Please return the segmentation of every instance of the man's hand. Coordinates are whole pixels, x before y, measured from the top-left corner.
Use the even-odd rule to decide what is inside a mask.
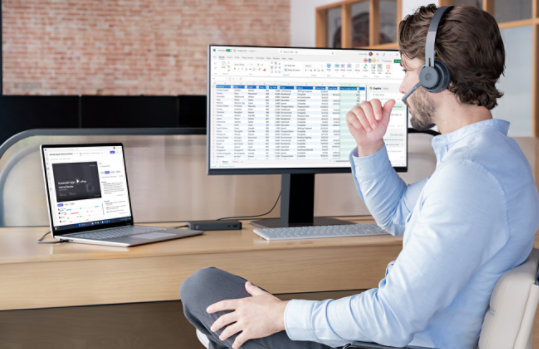
[[[374,98],[373,100],[364,102],[352,108],[347,114],[346,119],[349,130],[356,142],[359,156],[367,156],[375,153],[383,147],[383,137],[387,129],[392,108],[395,104],[395,100],[389,100],[382,106],[380,100]]]
[[[279,299],[255,286],[249,282],[245,282],[246,291],[253,297],[249,297],[238,299],[224,300],[211,305],[206,309],[209,314],[221,311],[231,310],[233,311],[221,316],[212,325],[211,329],[214,333],[224,327],[219,339],[225,340],[235,334],[239,333],[233,344],[233,348],[237,349],[250,339],[262,338],[284,330],[284,312],[288,302],[279,300]]]

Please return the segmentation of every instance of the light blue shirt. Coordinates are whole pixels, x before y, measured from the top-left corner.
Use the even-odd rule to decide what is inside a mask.
[[[539,228],[539,202],[537,189],[529,164],[516,143],[507,136],[509,122],[493,119],[472,124],[451,133],[435,137],[432,142],[437,159],[436,168],[431,177],[409,185],[405,184],[392,168],[385,147],[373,155],[359,158],[355,149],[351,154],[352,170],[358,191],[378,224],[393,235],[403,235],[403,248],[396,260],[390,263],[378,287],[353,296],[335,300],[315,301],[293,300],[288,303],[285,313],[286,332],[291,339],[316,341],[335,347],[344,345],[354,340],[371,341],[394,346],[417,345],[441,348],[475,348],[494,284],[503,273],[524,261],[533,247],[535,233]]]

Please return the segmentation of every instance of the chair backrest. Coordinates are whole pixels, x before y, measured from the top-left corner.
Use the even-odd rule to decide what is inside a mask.
[[[483,349],[496,348],[507,348],[518,349],[531,348],[533,322],[539,299],[539,287],[536,283],[539,259],[539,249],[533,249],[526,261],[520,265],[506,272],[498,281],[491,296],[489,308],[485,317],[479,340],[479,348]]]

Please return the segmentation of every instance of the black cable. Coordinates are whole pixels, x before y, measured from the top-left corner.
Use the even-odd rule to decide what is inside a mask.
[[[183,225],[173,227],[173,229],[186,228],[189,226],[185,224]]]
[[[38,244],[53,244],[64,243],[68,242],[67,240],[63,240],[47,241],[43,241],[46,236],[51,233],[50,231],[46,233],[43,236],[37,240]]]
[[[216,221],[227,220],[234,220],[247,219],[256,218],[267,215],[273,211],[279,201],[279,200],[281,196],[281,192],[280,192],[274,204],[270,210],[264,213],[256,215],[246,216],[237,216],[227,217],[223,217],[216,219]]]

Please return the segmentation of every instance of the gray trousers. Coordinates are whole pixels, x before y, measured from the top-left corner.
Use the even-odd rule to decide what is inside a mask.
[[[183,306],[184,313],[189,322],[208,337],[210,341],[210,348],[214,349],[231,348],[236,335],[222,342],[218,337],[221,331],[215,333],[210,330],[211,326],[216,319],[229,311],[225,311],[212,314],[206,313],[206,308],[213,303],[226,299],[234,299],[248,297],[250,296],[245,289],[245,279],[216,268],[206,268],[198,271],[183,282],[180,289],[180,295]],[[290,340],[285,331],[283,331],[265,338],[250,340],[245,343],[241,348],[248,349],[327,349],[331,347],[319,343],[302,341],[294,341]]]

